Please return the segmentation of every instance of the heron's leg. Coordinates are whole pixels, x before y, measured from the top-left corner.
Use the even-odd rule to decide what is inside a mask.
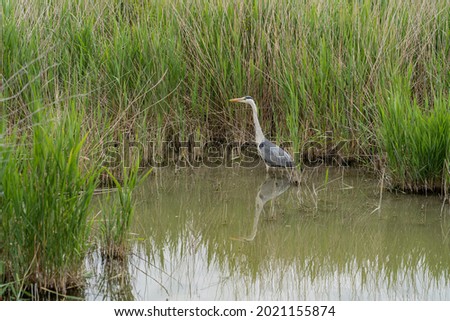
[[[270,210],[271,208],[270,215],[270,219],[275,220],[277,215],[276,216],[275,204],[274,200],[271,200],[270,205]]]
[[[291,183],[297,186],[300,184],[300,178],[297,169],[294,167],[287,169],[288,174],[288,178]]]

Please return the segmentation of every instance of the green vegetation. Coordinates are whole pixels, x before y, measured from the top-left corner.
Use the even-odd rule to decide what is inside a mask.
[[[67,296],[67,294],[83,285],[84,277],[83,263],[93,237],[93,231],[98,225],[100,229],[100,246],[106,259],[123,259],[127,254],[128,247],[127,238],[134,209],[133,190],[151,173],[139,174],[139,163],[141,158],[137,157],[130,168],[124,166],[120,169],[121,177],[117,178],[106,168],[118,191],[114,195],[118,201],[110,208],[104,207],[101,211],[101,222],[94,226],[94,221],[89,217],[91,200],[102,172],[101,164],[85,159],[80,155],[89,133],[82,133],[83,115],[74,108],[74,100],[69,100],[66,106],[58,106],[58,114],[46,111],[37,98],[32,108],[30,127],[20,134],[14,132],[4,141],[1,152],[3,161],[1,181],[2,214],[1,237],[8,242],[2,242],[0,266],[0,296],[5,295],[12,298],[39,298],[43,293]]]
[[[2,202],[2,239],[7,240],[2,247],[2,259],[5,263],[4,279],[10,282],[16,296],[20,297],[33,289],[29,285],[35,285],[34,291],[41,289],[49,289],[65,294],[68,288],[81,284],[82,266],[90,224],[87,218],[88,209],[96,183],[98,172],[88,169],[82,170],[80,151],[87,136],[81,134],[79,114],[69,105],[67,110],[61,108],[61,116],[47,119],[48,114],[44,113],[38,100],[33,106],[32,125],[29,131],[20,135],[16,133],[8,138],[4,153],[2,184],[3,189]]]
[[[448,185],[447,167],[450,159],[450,115],[448,99],[442,96],[434,97],[434,107],[430,109],[428,101],[423,102],[424,108],[421,108],[415,99],[412,103],[408,97],[403,96],[395,92],[385,108],[381,110],[381,134],[387,155],[387,168],[391,170],[392,179],[396,185],[402,189],[411,191],[446,190]]]
[[[131,168],[123,167],[121,171],[123,178],[121,183],[107,168],[106,170],[113,181],[118,193],[113,194],[114,199],[112,202],[109,196],[107,198],[106,205],[102,205],[102,224],[100,224],[101,232],[101,249],[103,257],[109,259],[117,259],[121,260],[125,259],[128,253],[128,245],[127,238],[134,211],[134,204],[132,195],[134,190],[151,172],[149,169],[144,175],[139,176],[139,158],[137,158]]]
[[[90,230],[87,209],[102,166],[108,159],[105,145],[113,141],[122,146],[124,140],[138,142],[145,146],[151,141],[161,153],[161,142],[192,137],[199,142],[252,140],[253,130],[249,110],[228,106],[228,98],[250,94],[258,101],[264,132],[275,141],[292,141],[291,148],[302,156],[308,154],[308,146],[315,146],[315,157],[325,157],[336,144],[345,142],[337,152],[340,156],[371,164],[380,159],[394,186],[412,190],[443,188],[446,193],[450,187],[449,99],[450,77],[450,7],[446,0],[428,1],[263,1],[215,0],[166,1],[108,0],[18,1],[5,0],[2,4],[2,72],[1,87],[2,119],[1,166],[2,238],[8,240],[1,248],[0,271],[6,280],[26,285],[19,292],[33,282],[62,291],[79,279],[81,262]],[[108,215],[102,239],[121,245],[132,213],[129,202],[132,188],[116,181],[122,203]],[[149,164],[151,153],[141,153],[141,164]]]
[[[46,105],[73,97],[80,98],[77,108],[84,111],[86,127],[90,129],[86,154],[100,152],[99,144],[120,138],[123,132],[139,142],[186,139],[189,134],[202,141],[236,141],[251,140],[253,132],[251,118],[245,108],[230,107],[226,102],[230,97],[252,94],[258,102],[264,131],[276,141],[291,141],[293,150],[302,152],[312,142],[319,144],[326,154],[326,138],[332,136],[332,143],[347,142],[340,152],[347,157],[366,158],[380,153],[381,138],[377,136],[379,123],[379,108],[385,108],[392,94],[404,97],[411,105],[415,100],[422,109],[433,109],[435,97],[448,98],[450,41],[448,32],[450,11],[447,1],[342,1],[338,2],[306,1],[203,1],[142,1],[124,0],[87,2],[74,0],[56,1],[41,0],[31,3],[20,1],[6,1],[3,7],[4,17],[4,90],[9,128],[29,113],[30,82],[38,86]],[[394,87],[395,79],[406,79],[407,87]]]

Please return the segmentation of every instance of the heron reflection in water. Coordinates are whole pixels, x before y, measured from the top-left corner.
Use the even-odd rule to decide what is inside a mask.
[[[256,236],[257,232],[258,224],[260,217],[266,203],[277,198],[285,192],[291,187],[291,183],[287,178],[283,177],[267,177],[263,184],[261,185],[257,194],[255,198],[255,208],[254,219],[251,234],[246,237],[234,237],[231,239],[249,241],[253,241]]]

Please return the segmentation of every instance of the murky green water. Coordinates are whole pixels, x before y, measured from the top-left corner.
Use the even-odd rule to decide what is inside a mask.
[[[325,169],[305,173],[304,182],[299,187],[291,186],[281,177],[267,176],[264,168],[252,169],[187,169],[176,172],[168,169],[157,171],[137,193],[138,201],[132,238],[134,242],[133,253],[126,264],[105,264],[95,253],[88,261],[88,270],[94,270],[86,291],[86,299],[185,300],[450,300],[450,212],[448,204],[442,211],[442,204],[438,197],[383,193],[381,210],[375,210],[380,202],[378,181],[354,170],[330,170],[327,185]]]

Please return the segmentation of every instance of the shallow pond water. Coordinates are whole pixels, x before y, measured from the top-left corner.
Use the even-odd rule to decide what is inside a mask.
[[[377,180],[354,169],[323,169],[305,171],[301,186],[291,186],[279,173],[267,175],[264,168],[246,169],[164,169],[155,171],[136,193],[137,204],[132,231],[132,253],[125,263],[104,263],[96,252],[86,261],[88,271],[92,271],[85,292],[85,298],[89,300],[348,300],[450,300],[450,212],[448,204],[444,208],[438,196],[418,196],[383,192],[380,210],[380,189]]]

